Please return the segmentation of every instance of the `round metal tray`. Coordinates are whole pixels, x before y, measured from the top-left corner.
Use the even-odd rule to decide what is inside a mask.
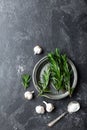
[[[44,70],[46,70],[49,65],[48,59],[46,55],[45,57],[44,57],[36,63],[35,68],[34,66],[32,77],[33,83],[37,91],[39,91],[38,81],[41,79],[41,75],[42,75]],[[68,96],[69,94],[69,92],[67,91],[59,91],[59,92],[54,89],[50,90],[53,92],[51,93],[47,93],[43,94],[43,96],[48,98],[51,99],[57,100],[62,99]],[[76,87],[77,81],[77,71],[75,66],[71,60],[69,59],[68,58],[68,62],[71,67],[73,74],[73,79],[71,87],[74,88]]]

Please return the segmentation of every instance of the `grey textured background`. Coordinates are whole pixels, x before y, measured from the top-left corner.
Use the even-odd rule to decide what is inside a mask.
[[[55,125],[51,130],[65,130],[63,129],[72,130],[87,130],[87,45],[87,0],[0,0],[0,130],[44,130],[51,129],[47,127],[47,123],[61,113],[66,110],[67,105],[69,101],[76,100],[81,103],[81,107],[80,111],[71,115],[68,115]],[[23,88],[21,84],[21,74],[26,73],[32,74],[33,68],[37,61],[49,52],[54,50],[57,46],[63,54],[65,52],[68,56],[75,64],[77,68],[78,72],[78,82],[77,87],[72,98],[68,97],[62,100],[56,101],[49,100],[41,97],[37,98],[37,93],[34,87],[32,81],[28,90],[35,90],[35,98],[30,101],[24,100],[24,94],[25,90]],[[37,115],[35,112],[35,106],[41,104],[44,99],[49,102],[53,102],[56,107],[53,113],[46,113],[43,115]],[[38,44],[44,48],[44,53],[38,56],[34,56],[33,51],[33,47]]]

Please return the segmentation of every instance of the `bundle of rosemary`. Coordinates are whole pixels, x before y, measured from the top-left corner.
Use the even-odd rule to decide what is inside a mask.
[[[49,68],[46,72],[45,70],[42,76],[43,80],[43,82],[41,81],[39,81],[40,91],[39,90],[39,95],[41,95],[45,93],[46,92],[50,92],[50,88],[48,86],[50,80],[56,90],[58,91],[61,90],[65,90],[69,92],[70,96],[72,95],[73,90],[70,86],[71,75],[72,73],[71,74],[71,69],[68,63],[68,59],[66,55],[64,54],[60,54],[60,52],[57,48],[55,51],[56,52],[50,53],[47,55],[49,63]]]

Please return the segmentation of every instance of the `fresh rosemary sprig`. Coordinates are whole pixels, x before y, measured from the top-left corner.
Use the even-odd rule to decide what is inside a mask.
[[[41,96],[43,93],[47,93],[51,91],[50,90],[48,86],[50,78],[50,71],[49,67],[46,71],[45,69],[44,72],[42,76],[42,80],[41,78],[39,82],[38,81],[39,89],[39,94],[37,94]]]
[[[22,84],[25,89],[26,89],[30,86],[29,85],[31,79],[31,76],[28,74],[23,74],[22,77]]]

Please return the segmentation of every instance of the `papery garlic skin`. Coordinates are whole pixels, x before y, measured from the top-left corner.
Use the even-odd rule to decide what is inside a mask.
[[[29,92],[31,91],[27,91],[24,93],[24,97],[29,100],[30,100],[34,97],[33,96],[34,91]]]
[[[40,114],[44,114],[45,112],[45,110],[43,106],[39,105],[38,106],[37,105],[35,109],[36,113]]]
[[[42,48],[41,47],[37,45],[38,46],[35,46],[33,50],[35,55],[37,54],[41,54],[42,52]]]
[[[48,112],[52,112],[54,108],[54,105],[52,103],[48,103],[44,101],[43,102],[46,106],[46,111]]]

